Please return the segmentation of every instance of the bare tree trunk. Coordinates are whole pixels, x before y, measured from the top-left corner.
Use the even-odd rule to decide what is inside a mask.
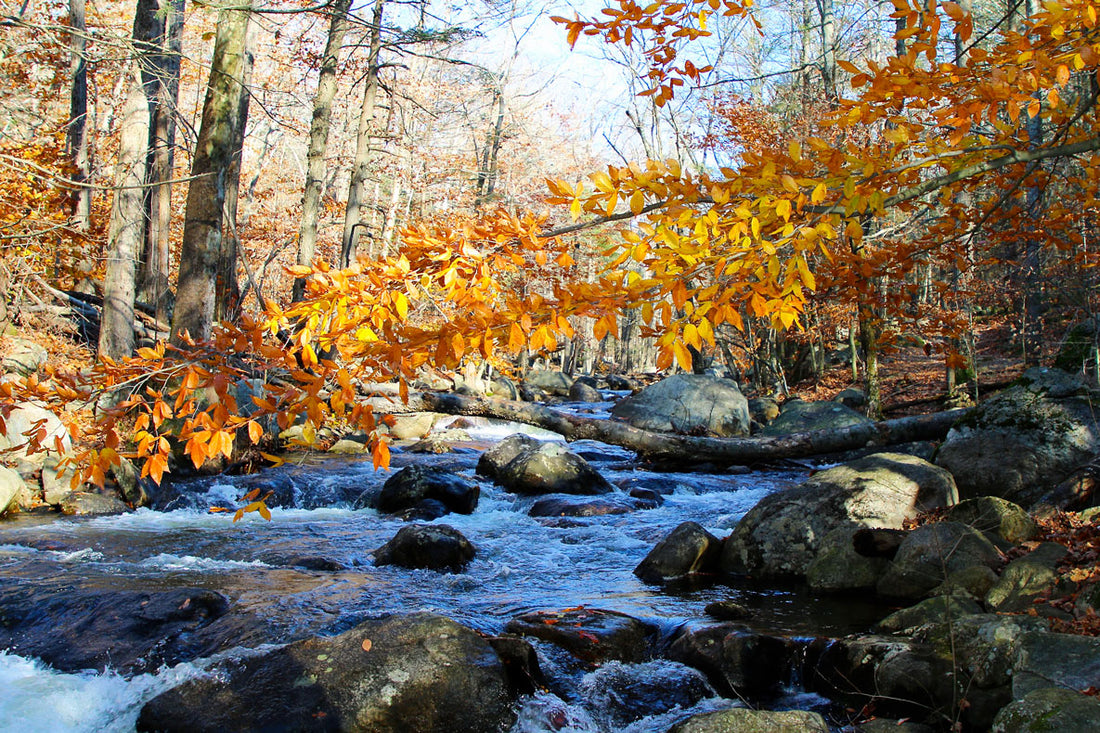
[[[821,72],[825,96],[831,108],[836,105],[839,97],[836,82],[836,47],[837,43],[834,4],[834,0],[817,0],[821,23],[822,56]]]
[[[332,14],[326,46],[322,60],[314,103],[307,160],[307,172],[302,205],[302,220],[300,228],[297,256],[297,264],[307,266],[311,264],[315,255],[325,169],[325,156],[331,124],[332,106],[337,87],[337,70],[340,51],[348,25],[347,15],[352,0],[336,0],[331,9]],[[293,286],[292,299],[299,302],[304,295],[305,279],[296,277]]]
[[[362,217],[361,207],[365,185],[372,159],[371,150],[371,139],[375,132],[376,101],[379,84],[379,57],[381,49],[381,34],[384,0],[374,0],[368,70],[357,136],[355,160],[349,183],[349,189],[341,247],[340,267],[348,267],[355,256]]]
[[[85,55],[86,39],[85,0],[70,0],[70,26],[73,31],[70,35],[71,60],[70,65],[70,112],[67,133],[67,152],[75,167],[74,180],[83,183],[91,177],[91,164],[87,136],[88,81]],[[71,226],[78,231],[87,232],[90,222],[92,188],[82,185],[76,190]]]
[[[144,250],[138,287],[138,297],[156,307],[158,319],[167,321],[170,222],[172,214],[170,181],[173,177],[176,124],[175,117],[178,99],[185,0],[139,0],[136,9],[133,33],[150,111],[150,120],[146,177],[145,211],[146,219]]]
[[[505,111],[503,91],[500,87],[503,81],[502,77],[494,78],[493,100],[492,106],[496,107],[496,117],[495,122],[488,134],[485,146],[478,162],[478,170],[474,206],[474,210],[478,211],[493,195],[498,175],[498,158],[501,145]]]
[[[100,356],[116,360],[131,356],[134,346],[134,311],[136,266],[143,235],[143,197],[149,122],[149,108],[136,68],[127,71],[131,81],[121,121],[119,148],[115,179],[115,189],[108,234],[108,257],[104,288],[104,298],[98,346]]]
[[[238,204],[240,185],[240,175],[250,96],[249,87],[253,65],[253,57],[246,47],[245,58],[239,90],[238,111],[235,117],[230,164],[226,177],[225,220],[221,241],[221,250],[218,257],[218,272],[215,290],[214,321],[231,320],[238,314],[240,302],[240,289],[237,274],[237,261],[239,245],[238,215]]]
[[[401,192],[402,188],[400,179],[395,174],[391,180],[391,197],[383,227],[383,230],[380,238],[382,242],[381,256],[386,257],[389,253],[391,246],[395,240],[396,236],[397,215],[400,204]]]
[[[213,60],[191,174],[187,200],[177,296],[171,339],[174,344],[181,344],[185,333],[195,340],[207,340],[212,332],[219,257],[223,254],[221,239],[224,217],[224,207],[237,134],[245,120],[239,120],[242,80],[246,62],[246,44],[252,6],[247,4],[219,12]]]

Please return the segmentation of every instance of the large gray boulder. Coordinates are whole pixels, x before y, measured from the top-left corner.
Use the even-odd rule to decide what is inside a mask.
[[[1080,690],[1091,688],[1100,688],[1100,638],[1041,631],[1033,631],[1023,635],[1019,640],[1012,681],[1013,698],[1019,699],[1040,688],[1054,685]]]
[[[896,556],[877,583],[878,594],[890,597],[920,599],[955,574],[980,565],[994,570],[1001,564],[1001,556],[996,547],[978,530],[958,522],[940,522],[922,526],[909,533],[899,548]]]
[[[747,400],[734,381],[704,375],[678,374],[662,380],[618,402],[612,410],[612,415],[638,428],[652,431],[732,437],[749,435],[750,417]]]
[[[822,550],[825,538],[839,528],[857,529],[861,527],[898,528],[921,512],[954,504],[957,498],[954,482],[947,472],[919,458],[902,454],[880,453],[820,472],[799,486],[768,495],[746,514],[725,544],[719,566],[725,572],[754,574],[760,576],[803,576]]]
[[[1020,384],[986,401],[952,428],[936,455],[936,463],[950,471],[955,477],[961,497],[999,496],[1028,508],[1077,469],[1094,458],[1100,450],[1100,425],[1093,400],[1079,377],[1051,369],[1030,369],[1021,379]]]
[[[141,731],[285,731],[328,730],[351,731],[468,731],[472,733],[506,729],[512,723],[511,698],[503,664],[488,639],[446,618],[426,612],[368,621],[336,637],[300,640],[280,649],[230,664],[217,675],[191,680],[154,698],[142,709],[136,728]]]
[[[476,469],[477,474],[494,480],[502,471],[505,466],[522,453],[535,449],[543,442],[531,436],[521,433],[515,433],[506,437],[495,445],[486,450],[479,459]]]
[[[56,414],[42,406],[33,402],[21,402],[14,407],[5,419],[6,433],[0,434],[0,450],[6,450],[17,446],[21,446],[5,454],[6,458],[41,466],[48,456],[57,456],[56,440],[60,439],[62,449],[61,454],[66,452],[72,447],[71,438],[65,426]],[[42,433],[41,445],[44,450],[31,453],[26,445],[29,432]]]
[[[872,423],[872,420],[843,403],[830,401],[824,402],[812,402],[800,400],[790,400],[784,404],[778,416],[758,432],[760,436],[777,436],[795,433],[842,428]]]

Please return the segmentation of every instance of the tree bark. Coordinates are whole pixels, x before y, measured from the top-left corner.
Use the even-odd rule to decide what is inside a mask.
[[[104,283],[104,302],[98,344],[100,356],[116,360],[131,356],[134,348],[134,310],[136,267],[143,236],[143,188],[145,173],[149,118],[149,110],[137,69],[127,72],[130,82],[121,122],[119,148],[115,179],[115,189],[109,226],[107,268]]]
[[[355,159],[350,181],[341,248],[340,267],[348,267],[355,256],[362,220],[361,207],[365,185],[372,159],[371,152],[371,140],[375,132],[376,101],[379,84],[379,57],[381,49],[381,33],[384,0],[374,0],[368,70],[357,135]]]
[[[868,424],[766,438],[713,438],[651,432],[634,427],[622,422],[571,415],[530,403],[467,396],[450,393],[423,393],[420,400],[425,409],[451,414],[488,417],[527,423],[559,433],[568,440],[591,439],[633,450],[642,458],[650,460],[744,464],[784,459],[803,458],[869,447],[943,438],[953,424],[968,412],[962,409],[895,419]]]
[[[331,123],[332,106],[337,87],[337,70],[340,51],[348,25],[347,15],[352,0],[336,0],[331,10],[332,14],[328,36],[319,74],[311,124],[309,146],[307,156],[307,170],[302,207],[302,220],[299,233],[297,264],[305,266],[312,264],[315,254],[325,173],[325,157]],[[295,302],[304,298],[305,278],[296,278],[293,285],[292,297]]]
[[[138,286],[138,298],[156,306],[160,320],[167,320],[168,298],[169,243],[171,216],[171,181],[173,177],[176,124],[175,118],[179,89],[185,0],[138,0],[133,32],[142,72],[142,80],[148,100],[150,118],[146,180],[146,220],[144,249]]]
[[[219,12],[213,61],[206,94],[188,192],[177,295],[171,338],[173,344],[182,344],[184,333],[198,341],[209,339],[212,332],[219,258],[222,254],[222,231],[224,220],[224,207],[237,130],[245,121],[239,120],[242,80],[246,62],[246,44],[251,12],[250,4]]]
[[[230,165],[226,176],[225,219],[218,258],[218,272],[215,290],[214,321],[235,320],[240,308],[240,289],[237,274],[237,261],[239,245],[238,206],[241,167],[250,96],[249,87],[253,65],[253,55],[246,49],[239,90],[238,109],[232,134]]]
[[[71,51],[70,72],[70,112],[67,133],[67,151],[75,167],[74,180],[83,183],[91,177],[91,160],[87,138],[87,115],[88,93],[87,66],[85,56],[86,39],[85,0],[70,0],[70,47]],[[89,229],[92,188],[82,185],[76,192],[71,224],[74,229],[84,232]]]

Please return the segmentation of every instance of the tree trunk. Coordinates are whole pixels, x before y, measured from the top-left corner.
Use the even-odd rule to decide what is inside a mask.
[[[245,57],[239,90],[238,111],[235,117],[230,164],[226,177],[226,187],[224,223],[217,269],[214,316],[215,321],[235,319],[239,311],[240,301],[240,289],[237,274],[237,263],[239,244],[239,233],[237,221],[241,166],[250,96],[249,87],[253,65],[253,56],[246,46]]]
[[[67,151],[75,169],[73,179],[80,183],[87,181],[91,174],[91,161],[87,138],[87,113],[88,91],[87,68],[85,56],[86,39],[85,0],[70,0],[70,26],[73,31],[70,35],[71,60],[70,65],[70,111],[67,133]],[[92,188],[82,185],[76,190],[71,226],[81,232],[88,231],[90,222]]]
[[[357,135],[355,159],[350,179],[340,257],[340,267],[348,267],[355,256],[362,220],[361,208],[365,185],[372,159],[371,150],[371,139],[375,132],[376,101],[379,84],[379,57],[381,49],[381,34],[384,0],[374,0],[368,70]]]
[[[148,155],[146,174],[144,252],[142,258],[138,297],[156,307],[159,319],[167,321],[168,297],[169,242],[171,217],[171,181],[173,177],[176,124],[175,117],[178,99],[185,0],[138,0],[133,32],[150,112]]]
[[[121,121],[118,158],[115,179],[115,189],[109,226],[107,268],[104,283],[104,300],[98,344],[100,356],[116,360],[131,356],[134,348],[134,311],[136,266],[143,235],[143,194],[148,136],[149,110],[136,68],[126,72],[131,79]]]
[[[451,414],[488,417],[515,421],[538,426],[561,434],[568,440],[591,439],[633,450],[642,458],[656,461],[710,462],[741,464],[816,456],[868,447],[943,438],[953,424],[968,412],[961,409],[854,426],[765,438],[711,438],[653,432],[639,429],[622,422],[572,415],[531,403],[472,397],[455,393],[422,393],[420,400],[424,409]]]
[[[882,410],[881,395],[881,384],[879,372],[879,326],[875,314],[869,311],[869,307],[860,305],[859,334],[861,350],[864,364],[863,377],[864,389],[867,399],[866,414],[873,419],[881,417]]]
[[[503,80],[503,76],[499,76],[494,80],[493,101],[491,106],[496,108],[496,118],[493,126],[487,136],[484,150],[478,161],[478,170],[474,206],[475,212],[491,199],[495,190],[496,181],[498,176],[498,164],[499,152],[502,142],[502,135],[505,112],[505,107],[503,91],[501,87]]]
[[[213,60],[196,147],[187,199],[178,288],[171,339],[174,344],[182,344],[184,333],[196,340],[207,340],[212,332],[219,257],[223,254],[221,245],[225,201],[237,132],[245,121],[239,120],[242,80],[246,62],[246,43],[252,7],[247,4],[219,12]]]
[[[337,70],[340,52],[348,25],[347,15],[352,0],[336,0],[331,9],[332,15],[325,49],[321,64],[314,104],[307,157],[307,172],[303,196],[302,213],[297,255],[297,264],[305,266],[312,264],[315,254],[325,173],[325,157],[331,122],[332,105],[337,88]],[[295,302],[304,298],[305,279],[296,277],[293,286],[292,297]]]

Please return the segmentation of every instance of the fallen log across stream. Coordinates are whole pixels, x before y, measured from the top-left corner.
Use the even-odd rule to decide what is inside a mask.
[[[496,418],[529,424],[562,434],[568,441],[591,439],[635,451],[642,459],[656,461],[687,461],[745,465],[759,462],[804,458],[872,447],[883,447],[917,441],[942,439],[953,424],[969,411],[962,408],[859,425],[771,437],[725,438],[692,436],[642,430],[623,422],[578,416],[530,403],[441,392],[426,392],[419,395],[425,409],[448,414]]]

